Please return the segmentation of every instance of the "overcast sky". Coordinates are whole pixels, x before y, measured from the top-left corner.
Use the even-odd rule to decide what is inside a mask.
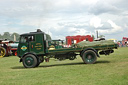
[[[16,32],[20,34],[28,32],[36,31],[36,29],[40,29],[45,32],[51,35],[53,39],[65,39],[65,36],[80,35],[85,35],[92,34],[96,36],[96,30],[98,30],[100,35],[104,35],[106,39],[114,38],[122,41],[122,37],[128,37],[128,0],[0,0],[0,34],[2,34],[7,31],[11,33]]]

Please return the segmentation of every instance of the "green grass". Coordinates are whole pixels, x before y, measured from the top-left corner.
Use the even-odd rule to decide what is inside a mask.
[[[128,85],[128,48],[119,48],[118,50],[114,50],[116,51],[112,54],[108,56],[102,56],[99,58],[97,60],[96,64],[83,64],[83,62],[82,60],[78,55],[77,59],[72,61],[68,60],[63,61],[59,61],[52,59],[48,62],[41,63],[39,67],[27,69],[23,67],[22,63],[19,63],[19,58],[15,56],[0,58],[0,85]]]

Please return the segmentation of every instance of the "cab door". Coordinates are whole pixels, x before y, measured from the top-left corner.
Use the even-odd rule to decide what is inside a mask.
[[[44,39],[43,34],[35,34],[37,35],[28,36],[30,37],[29,42],[29,52],[36,53],[37,55],[46,53],[44,51]]]

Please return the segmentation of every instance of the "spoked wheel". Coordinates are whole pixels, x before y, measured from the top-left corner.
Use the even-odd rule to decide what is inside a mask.
[[[6,54],[6,49],[2,47],[0,47],[0,57],[4,57]]]
[[[23,66],[26,68],[33,68],[37,66],[38,62],[37,58],[35,58],[37,57],[31,54],[28,54],[24,56],[23,59]]]
[[[96,62],[97,58],[97,56],[95,52],[91,50],[88,50],[83,53],[82,58],[85,64],[92,64]]]

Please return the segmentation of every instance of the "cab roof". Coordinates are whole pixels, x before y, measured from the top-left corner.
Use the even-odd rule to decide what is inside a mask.
[[[23,34],[19,35],[21,36],[30,36],[28,35],[32,36],[31,35],[44,34],[46,35],[46,39],[48,40],[52,40],[51,39],[50,35],[45,33],[46,32],[32,32]]]
[[[43,32],[29,32],[31,33],[25,33],[20,35],[20,36],[24,36],[27,35],[25,36],[30,35],[42,34],[47,34]]]

